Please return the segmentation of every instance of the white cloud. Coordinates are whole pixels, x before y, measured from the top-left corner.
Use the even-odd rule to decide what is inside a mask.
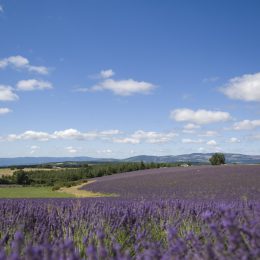
[[[240,143],[240,140],[239,139],[235,137],[231,137],[228,141],[230,143]]]
[[[23,91],[29,91],[38,90],[51,89],[53,88],[51,83],[47,81],[38,80],[34,79],[29,79],[27,80],[22,80],[17,83],[17,89]]]
[[[232,99],[236,99],[246,101],[260,101],[260,71],[259,73],[242,75],[241,77],[237,77],[230,79],[226,86],[220,89],[220,91],[224,93],[227,96]]]
[[[84,134],[75,129],[68,129],[60,131],[55,131],[53,135],[55,137],[53,138],[64,139],[71,139],[84,140],[85,138]]]
[[[3,13],[4,11],[4,9],[2,5],[0,5],[0,13]]]
[[[39,131],[40,132],[29,130],[20,134],[11,134],[5,137],[1,137],[1,140],[9,141],[24,140],[31,140],[29,139],[41,141],[56,140],[62,139],[63,140],[94,140],[98,139],[111,141],[117,143],[128,143],[137,144],[143,142],[154,144],[165,143],[172,141],[177,135],[176,133],[172,132],[168,132],[162,133],[158,132],[138,130],[128,136],[124,134],[124,136],[122,131],[116,130],[95,131],[85,132],[81,132],[75,129],[71,128],[72,129],[67,129],[60,131],[55,131],[52,133],[43,132]]]
[[[170,118],[176,121],[183,122],[189,122],[197,124],[206,124],[220,122],[224,122],[230,120],[231,118],[230,114],[228,112],[216,111],[212,111],[208,110],[200,109],[196,111],[190,109],[184,108],[180,109],[176,109],[170,112]]]
[[[24,132],[21,136],[20,135],[21,139],[26,140],[31,140],[31,139],[35,140],[44,141],[48,141],[50,139],[50,135],[48,133],[42,132],[31,131],[28,131]]]
[[[12,110],[8,108],[0,108],[0,116],[3,115],[8,114],[8,113],[12,112]]]
[[[50,140],[52,137],[51,135],[45,132],[38,132],[30,130],[28,130],[23,133],[18,135],[14,134],[11,134],[6,137],[7,138],[2,138],[8,141],[25,140],[31,140],[46,141]]]
[[[36,145],[32,145],[31,147],[30,145],[30,154],[35,154],[36,153],[39,148],[40,150],[40,147]]]
[[[189,130],[183,129],[182,132],[186,134],[193,134],[197,131],[193,130]]]
[[[147,132],[142,130],[139,130],[130,136],[133,138],[141,141],[142,140],[143,140],[148,143],[154,143],[152,144],[159,143],[165,143],[173,140],[177,135],[176,133],[172,132],[165,133],[161,133],[150,131]]]
[[[260,127],[260,120],[245,120],[238,122],[234,123],[233,128],[235,130],[251,130],[257,127]]]
[[[115,75],[114,71],[111,69],[107,69],[109,70],[101,70],[100,74],[99,74],[101,78],[105,79],[108,78],[109,78]]]
[[[57,139],[76,140],[86,140],[103,139],[110,138],[110,139],[119,134],[123,133],[118,130],[95,131],[89,132],[83,132],[83,133],[75,129],[70,128],[72,129],[67,129],[60,131],[54,131],[53,133],[49,133],[45,132],[28,130],[23,133],[19,134],[11,134],[6,137],[2,137],[2,140],[12,141],[21,140],[30,140],[30,139],[34,140],[45,141]]]
[[[138,144],[143,141],[144,142],[154,144],[166,143],[172,141],[177,135],[177,134],[173,132],[161,133],[152,131],[148,131],[138,130],[139,131],[135,131],[134,133],[127,137],[119,138],[114,138],[113,141],[117,143],[125,143]]]
[[[103,150],[97,150],[97,153],[100,154],[110,154],[114,152],[110,149],[105,149]]]
[[[66,151],[72,154],[76,153],[79,151],[77,149],[71,146],[69,146],[64,149],[68,150]]]
[[[116,143],[121,143],[128,144],[126,143],[135,144],[139,144],[140,142],[140,140],[133,138],[125,137],[127,138],[115,138],[112,140]]]
[[[0,101],[12,101],[17,100],[19,99],[18,95],[17,95],[13,92],[13,88],[10,86],[4,85],[0,85]]]
[[[201,126],[191,123],[187,124],[184,126],[185,131],[186,130],[190,130],[199,129],[200,127]]]
[[[182,132],[186,134],[192,134],[196,132],[197,131],[194,131],[198,129],[202,127],[196,124],[190,123],[189,123],[185,125],[184,126]]]
[[[215,140],[211,140],[209,141],[205,144],[212,146],[216,146],[217,144],[217,142]]]
[[[192,139],[184,138],[183,140],[182,138],[182,143],[189,144],[200,144],[204,142],[202,139]]]
[[[99,132],[100,135],[104,137],[109,136],[121,134],[124,133],[122,131],[115,129],[111,129],[113,130],[107,130]]]
[[[20,55],[16,55],[18,56],[11,56],[0,60],[0,69],[3,69],[9,66],[18,69],[24,69],[30,72],[36,72],[36,73],[45,75],[49,73],[49,71],[47,67],[41,66],[37,66],[31,65],[28,59]]]
[[[32,145],[31,147],[30,145],[30,149],[34,150],[39,149],[40,149],[40,147],[36,145]]]
[[[205,152],[205,148],[203,147],[199,147],[198,150],[198,152],[202,153]]]
[[[115,135],[117,135],[121,133],[121,131],[117,130],[98,131],[94,131],[82,133],[79,131],[75,129],[65,129],[67,130],[60,131],[56,131],[52,134],[55,138],[66,139],[86,140],[92,140],[98,138],[104,139],[109,138]]]
[[[49,73],[49,72],[48,68],[47,68],[43,66],[31,66],[31,64],[28,68],[29,71],[31,72],[35,72],[39,74],[45,75]]]
[[[101,91],[106,90],[111,91],[116,95],[124,96],[128,96],[136,94],[149,94],[156,87],[152,84],[147,82],[141,81],[136,81],[132,79],[122,80],[107,79],[90,88],[90,90],[95,91]]]
[[[109,70],[103,70],[96,76],[92,77],[98,79],[96,78],[102,79],[102,80],[93,86],[89,88],[79,88],[75,91],[82,92],[104,91],[110,91],[114,93],[115,95],[124,96],[130,96],[136,94],[150,94],[152,91],[156,86],[151,83],[143,81],[138,81],[131,79],[120,80],[116,80],[111,78],[115,75],[114,71],[111,69],[107,69]]]
[[[217,136],[218,134],[218,132],[209,130],[209,131],[204,132],[199,135],[200,136],[204,137],[208,137]]]

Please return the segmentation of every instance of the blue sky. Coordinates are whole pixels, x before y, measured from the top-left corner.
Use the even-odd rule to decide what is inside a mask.
[[[256,0],[244,1],[240,0],[218,1],[126,0],[66,1],[0,0],[0,157],[31,156],[86,156],[123,158],[140,154],[164,155],[197,152],[213,152],[217,151],[253,154],[260,154],[260,15],[260,3]]]

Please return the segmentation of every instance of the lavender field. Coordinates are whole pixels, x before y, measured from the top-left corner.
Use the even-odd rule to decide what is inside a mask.
[[[83,187],[93,191],[118,193],[119,197],[82,199],[20,199],[12,200],[4,199],[0,200],[0,259],[130,259],[260,259],[260,166],[224,166],[216,167],[205,166],[199,167],[158,169],[132,172],[97,178],[96,182]]]
[[[260,200],[260,165],[223,165],[221,166],[204,166],[178,167],[154,169],[118,174],[95,179],[95,182],[85,186],[85,190],[90,190],[95,192],[112,193],[118,194],[124,198],[137,198],[156,199],[161,198],[203,200],[221,200],[225,201],[244,200]]]

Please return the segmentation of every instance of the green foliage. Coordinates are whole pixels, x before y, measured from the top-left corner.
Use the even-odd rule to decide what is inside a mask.
[[[76,182],[91,178],[99,177],[125,172],[137,171],[138,170],[164,167],[177,166],[177,164],[163,163],[150,163],[138,162],[134,163],[126,162],[124,163],[111,163],[103,164],[89,165],[85,164],[84,167],[72,168],[50,169],[51,170],[42,169],[44,170],[39,169],[31,170],[30,171],[18,170],[14,172],[13,176],[7,176],[0,178],[0,184],[18,184],[23,185],[46,186],[53,186],[55,190],[68,185],[74,186]]]
[[[14,184],[14,183],[10,177],[11,176],[2,176],[0,179],[0,185],[7,185]]]
[[[32,181],[30,177],[30,173],[26,172],[22,170],[18,170],[20,171],[16,171],[13,176],[14,179],[16,184],[23,185],[27,185],[31,184]]]
[[[63,182],[55,183],[52,188],[53,191],[59,190],[60,188],[65,187],[69,188],[70,187],[79,185],[85,183],[87,183],[87,180],[76,180],[78,181]]]
[[[222,153],[216,153],[214,154],[213,154],[211,158],[209,160],[212,165],[218,165],[225,164],[225,155]]]

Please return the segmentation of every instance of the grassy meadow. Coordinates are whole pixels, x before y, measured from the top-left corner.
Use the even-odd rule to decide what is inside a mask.
[[[71,194],[63,192],[52,191],[52,187],[16,187],[12,186],[10,187],[0,187],[0,198],[71,198],[76,197],[72,194]]]

